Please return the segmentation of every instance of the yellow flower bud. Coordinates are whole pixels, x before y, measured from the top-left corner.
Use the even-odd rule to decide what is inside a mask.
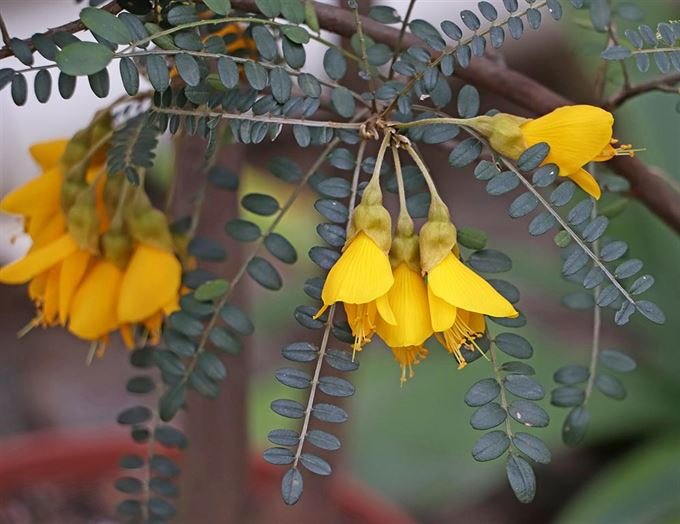
[[[528,119],[514,115],[503,113],[498,113],[492,116],[478,116],[467,121],[465,124],[474,129],[487,138],[492,148],[499,153],[512,159],[517,159],[524,151],[527,147],[524,140],[521,128],[522,124],[528,121]]]
[[[423,226],[420,231],[420,262],[423,273],[427,273],[441,262],[452,250],[456,244],[456,229],[450,220],[435,220],[429,219]]]

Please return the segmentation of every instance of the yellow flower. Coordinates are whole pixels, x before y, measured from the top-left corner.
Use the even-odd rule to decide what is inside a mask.
[[[468,346],[471,350],[479,349],[474,340],[484,335],[486,328],[484,316],[478,313],[474,313],[461,309],[457,309],[455,319],[453,325],[449,328],[436,335],[440,343],[455,357],[459,364],[459,370],[468,365],[459,349],[463,346]]]
[[[377,333],[387,345],[393,348],[398,348],[414,346],[420,346],[433,334],[430,318],[426,285],[420,273],[411,268],[406,262],[401,262],[394,270],[394,283],[387,295],[397,325],[386,322],[382,317],[377,320]]]
[[[601,196],[601,188],[594,177],[583,167],[589,163],[606,161],[617,155],[634,155],[630,145],[623,145],[617,148],[612,146],[618,142],[612,138],[614,118],[612,114],[598,107],[587,105],[575,105],[561,107],[537,119],[526,119],[512,115],[499,113],[491,117],[484,116],[469,120],[469,125],[483,134],[488,138],[492,147],[502,154],[516,160],[524,150],[540,142],[546,142],[550,147],[550,151],[544,163],[554,163],[559,167],[561,176],[568,176],[585,191],[596,199]]]
[[[421,346],[408,346],[406,347],[392,347],[390,348],[396,361],[399,363],[401,371],[400,382],[402,385],[406,382],[408,378],[413,378],[414,376],[413,366],[418,364],[427,357],[428,353],[429,353],[427,349]]]
[[[320,316],[330,305],[340,301],[344,303],[348,321],[355,337],[354,351],[360,350],[370,339],[375,329],[378,315],[386,321],[392,323],[396,322],[386,294],[395,283],[387,254],[364,232],[360,232],[347,245],[343,253],[328,274],[322,292],[323,305],[315,317]]]
[[[120,323],[141,323],[154,316],[153,324],[156,325],[155,318],[159,312],[171,311],[176,307],[181,281],[181,265],[173,253],[145,244],[139,244],[135,250],[126,269],[122,280],[120,296],[117,306],[117,318]]]

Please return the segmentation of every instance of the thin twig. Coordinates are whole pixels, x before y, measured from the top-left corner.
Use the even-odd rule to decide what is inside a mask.
[[[362,21],[359,12],[358,5],[352,8],[355,17],[356,29],[359,39],[361,55],[360,58],[361,59],[360,66],[363,70],[366,76],[366,80],[368,81],[369,90],[373,96],[371,99],[371,105],[374,113],[377,113],[377,106],[375,96],[375,85],[373,77],[370,72],[370,68],[367,57],[367,51],[365,38]]]
[[[180,115],[185,116],[214,117],[232,120],[245,120],[257,122],[276,123],[286,125],[300,125],[310,127],[323,127],[341,129],[359,129],[362,125],[361,123],[351,122],[345,122],[323,121],[298,119],[268,115],[239,114],[233,113],[198,110],[194,111],[172,108],[168,108],[153,106],[154,111],[160,113]]]
[[[393,77],[395,72],[392,66],[393,66],[401,50],[404,37],[414,7],[417,0],[410,0],[407,10],[403,19],[400,31],[396,43],[394,47],[392,59],[390,63],[390,69],[388,77],[391,80]]]
[[[0,12],[0,34],[1,32],[3,42],[6,47],[9,47],[11,38],[2,14]]]
[[[585,390],[585,396],[583,406],[587,403],[592,391],[594,383],[597,365],[600,349],[601,325],[602,321],[601,316],[601,309],[597,302],[597,297],[599,294],[601,286],[597,285],[593,291],[594,304],[592,342],[591,349],[591,354],[589,368],[589,375]],[[593,251],[599,258],[599,253],[600,249],[599,240],[596,240],[593,244]],[[597,217],[597,204],[593,205],[592,218]]]
[[[504,387],[503,386],[503,381],[498,363],[497,356],[492,344],[487,353],[490,353],[490,359],[494,372],[495,379],[500,388],[500,404],[502,408],[506,413],[505,424],[505,431],[509,439],[512,439],[513,433],[510,421],[509,411],[509,405]]]
[[[660,77],[625,88],[613,95],[604,103],[603,107],[611,111],[621,107],[627,101],[639,95],[653,91],[665,92],[680,95],[680,87],[676,85],[680,82],[680,72]]]

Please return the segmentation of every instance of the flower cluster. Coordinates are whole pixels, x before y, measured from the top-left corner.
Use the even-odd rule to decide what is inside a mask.
[[[423,345],[433,334],[457,360],[461,369],[466,363],[460,349],[464,345],[476,350],[475,339],[483,335],[486,329],[484,315],[515,318],[518,314],[514,307],[485,280],[473,271],[461,260],[456,240],[456,229],[451,221],[448,208],[441,199],[417,153],[403,137],[394,137],[388,131],[379,152],[373,176],[364,190],[360,204],[355,209],[350,221],[346,243],[341,256],[328,273],[322,292],[323,305],[317,314],[317,318],[333,303],[342,302],[355,339],[354,351],[360,351],[376,333],[391,349],[401,368],[401,383],[413,374],[413,366],[429,354]],[[427,220],[418,233],[406,208],[398,151],[400,147],[405,149],[415,160],[429,184],[432,200]],[[401,209],[393,237],[389,212],[383,207],[379,176],[385,151],[391,142],[401,202]]]
[[[29,295],[36,305],[37,315],[28,327],[62,325],[79,338],[90,341],[99,355],[103,352],[111,332],[119,330],[127,346],[135,347],[135,329],[141,329],[153,342],[159,338],[163,317],[177,308],[181,276],[181,264],[174,252],[172,239],[165,215],[151,205],[142,185],[132,185],[121,172],[107,175],[106,160],[107,139],[110,135],[110,115],[104,114],[98,116],[90,127],[77,133],[70,141],[60,140],[34,145],[30,152],[42,170],[42,174],[5,196],[0,203],[0,211],[23,216],[25,229],[32,241],[31,248],[23,258],[0,268],[0,282],[8,284],[28,284]]]

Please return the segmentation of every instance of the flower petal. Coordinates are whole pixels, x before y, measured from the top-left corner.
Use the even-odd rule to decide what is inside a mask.
[[[521,129],[527,148],[544,141],[549,144],[550,152],[544,163],[556,163],[562,172],[573,173],[597,157],[611,141],[612,135],[613,118],[612,114],[598,107],[587,105],[572,105],[558,108],[546,115],[522,124]]]
[[[64,214],[60,211],[56,213],[50,214],[40,214],[28,219],[28,226],[27,231],[33,241],[29,252],[44,246],[56,240],[66,232],[66,222]]]
[[[394,281],[388,257],[373,240],[361,231],[349,244],[341,256],[331,269],[328,275],[322,291],[322,298],[325,306],[340,301],[351,304],[365,304],[375,300],[388,292]]]
[[[575,172],[568,175],[568,177],[587,193],[596,199],[601,198],[601,189],[597,181],[589,172],[584,169],[580,169]]]
[[[63,170],[59,167],[54,167],[7,194],[0,202],[0,211],[31,217],[38,214],[47,215],[57,212],[60,208],[60,198],[63,179]]]
[[[62,140],[54,140],[35,144],[31,146],[29,150],[31,155],[44,171],[58,165],[60,160],[64,153],[68,142],[67,138]]]
[[[60,266],[56,265],[49,270],[45,291],[42,318],[46,325],[52,325],[56,322],[59,311],[59,304],[60,290],[59,286],[60,278]]]
[[[431,319],[431,325],[434,332],[443,332],[450,328],[454,323],[456,319],[457,313],[456,307],[439,298],[432,292],[431,287],[428,282],[427,290],[428,302]]]
[[[381,314],[377,324],[377,332],[387,345],[393,348],[411,346],[419,346],[433,333],[432,329],[428,304],[426,285],[420,273],[413,270],[405,263],[400,263],[394,271],[394,284],[387,294],[395,322],[392,326],[384,319],[378,302],[378,307]]]
[[[20,284],[28,281],[58,263],[77,250],[78,246],[69,234],[64,234],[56,240],[47,245],[29,253],[21,259],[0,268],[0,282],[8,284]]]
[[[432,269],[428,275],[428,284],[433,294],[442,299],[451,305],[469,311],[497,317],[515,317],[519,314],[510,303],[503,297],[485,280],[470,269],[451,253],[443,261]]]
[[[70,310],[69,331],[80,338],[87,340],[98,340],[117,328],[116,306],[118,302],[123,274],[121,270],[114,264],[106,260],[100,260],[88,272],[73,298]]]
[[[65,325],[68,315],[72,299],[85,274],[90,258],[90,253],[84,250],[77,250],[62,261],[59,283],[59,319],[61,324]]]
[[[173,253],[144,244],[140,244],[135,250],[131,258],[123,279],[117,311],[120,322],[128,322],[133,323],[140,322],[162,309],[179,293],[181,274],[181,267],[180,263]]]

